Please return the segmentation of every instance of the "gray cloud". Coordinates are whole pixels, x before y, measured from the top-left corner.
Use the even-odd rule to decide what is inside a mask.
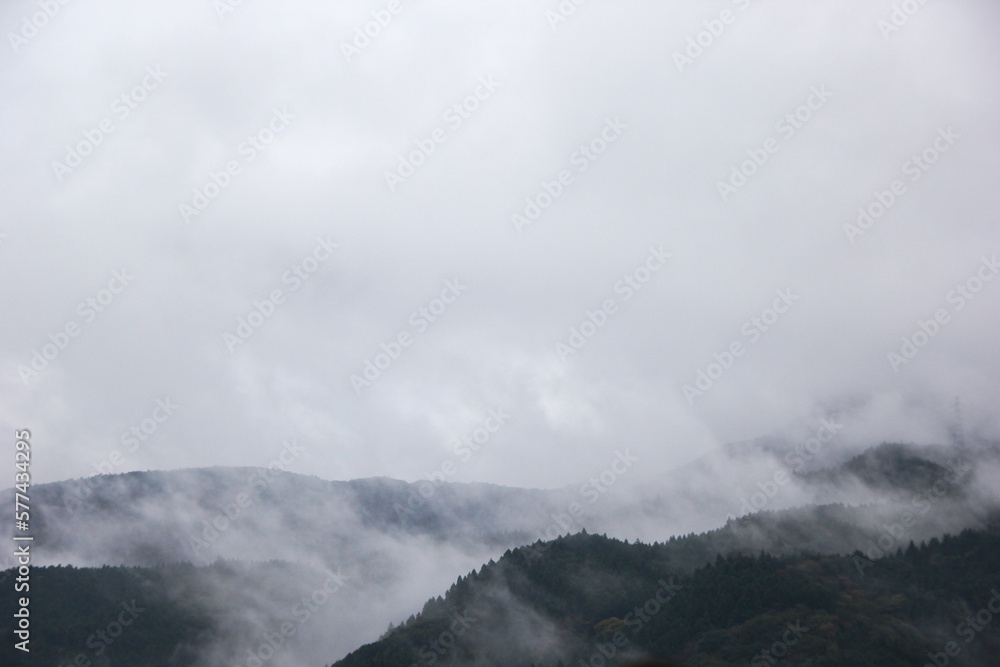
[[[810,426],[834,411],[845,423],[844,445],[890,439],[942,441],[954,397],[961,396],[969,430],[995,437],[998,364],[991,324],[997,321],[1000,283],[989,283],[959,311],[948,295],[1000,249],[992,188],[997,172],[996,7],[978,0],[926,5],[885,39],[877,22],[891,19],[892,3],[586,3],[553,30],[545,13],[559,4],[516,2],[484,7],[447,2],[408,3],[349,61],[341,49],[386,3],[246,2],[220,18],[207,0],[156,10],[98,2],[65,4],[33,37],[2,55],[3,174],[0,314],[0,424],[34,431],[34,473],[41,482],[89,474],[168,395],[180,408],[139,449],[125,456],[120,470],[267,464],[290,436],[309,444],[291,469],[333,480],[383,474],[412,481],[435,469],[499,406],[512,417],[455,475],[456,480],[551,487],[572,483],[606,467],[617,448],[631,446],[644,463],[635,476],[650,479],[722,443]],[[843,228],[898,178],[906,191],[853,245]],[[941,308],[951,320],[896,373],[886,358]],[[573,181],[522,234],[510,220],[564,169]],[[359,397],[349,379],[403,332],[413,340]],[[555,349],[608,298],[618,310],[563,364]],[[747,348],[692,406],[682,391],[736,340]],[[780,146],[725,203],[716,186],[771,137]],[[663,247],[672,258],[628,301],[614,286],[644,262],[650,246]],[[232,354],[223,339],[277,288],[285,300]],[[439,127],[447,136],[393,193],[384,176]],[[673,56],[728,7],[736,18],[681,72]],[[188,223],[178,210],[234,159],[240,172]],[[282,278],[327,235],[340,246],[298,289]],[[23,382],[18,371],[71,321],[81,328],[37,376]],[[114,127],[61,182],[52,167],[106,118]],[[933,144],[939,128],[954,128],[955,144],[913,182],[903,164]],[[78,307],[124,268],[135,280],[88,323]],[[629,127],[583,170],[572,156],[612,118]],[[783,288],[799,297],[753,344],[741,327],[769,307]],[[469,287],[421,332],[410,317],[439,295],[446,279]],[[833,94],[790,137],[777,125],[822,85]],[[446,119],[447,110],[474,94],[482,77],[493,77],[497,89],[457,127]],[[252,160],[241,144],[266,129],[276,108],[295,116]],[[0,9],[4,32],[18,32],[39,5],[19,0]],[[140,102],[133,99],[149,67],[167,73]],[[122,94],[137,106],[120,118]]]

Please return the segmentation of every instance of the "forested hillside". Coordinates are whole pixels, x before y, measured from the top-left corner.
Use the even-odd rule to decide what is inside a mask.
[[[928,652],[958,651],[955,664],[992,665],[1000,651],[1000,634],[994,625],[978,626],[963,619],[991,605],[1000,612],[1000,528],[968,532],[904,549],[874,562],[857,553],[849,556],[811,555],[776,557],[767,554],[722,556],[690,573],[676,561],[676,546],[631,544],[600,536],[581,534],[556,540],[541,558],[533,558],[527,549],[519,549],[457,581],[444,597],[428,601],[421,613],[335,664],[339,667],[405,667],[409,665],[547,665],[610,664],[642,656],[670,657],[698,666],[763,665],[782,659],[788,665],[831,666],[911,667],[929,659]]]
[[[324,665],[344,655],[346,665],[515,664],[579,664],[577,659],[663,654],[706,666],[744,663],[781,640],[784,622],[811,627],[785,659],[789,664],[834,664],[854,650],[885,651],[884,661],[940,649],[954,637],[958,610],[978,611],[996,584],[986,574],[1000,571],[994,559],[1000,510],[988,483],[997,457],[993,448],[966,456],[946,447],[935,450],[884,444],[832,468],[806,473],[795,483],[853,493],[859,488],[879,490],[878,503],[805,505],[732,518],[716,529],[642,544],[575,530],[555,541],[521,539],[504,529],[558,516],[557,494],[482,485],[445,486],[414,514],[397,517],[394,506],[412,486],[384,479],[335,484],[314,480],[295,488],[294,477],[276,479],[218,540],[237,537],[243,560],[134,566],[31,568],[32,650],[30,661],[7,645],[0,649],[3,664],[53,667],[88,660],[93,665],[246,665]],[[225,485],[208,494],[212,481],[239,482],[243,471],[210,470],[108,477],[74,517],[84,513],[96,531],[87,535],[58,528],[59,497],[65,486],[48,484],[49,521],[40,549],[69,545],[149,560],[183,549],[187,539],[166,498],[179,498],[176,486],[191,483],[184,493],[208,508],[226,497]],[[460,527],[479,523],[489,537],[523,545],[513,550],[481,546],[482,557],[443,545],[434,536],[414,534],[443,527],[458,541],[469,538]],[[5,572],[0,603],[14,609],[13,570]],[[954,660],[992,646],[986,632]],[[779,499],[793,489],[776,483],[757,487]],[[645,516],[650,522],[679,512],[668,506]],[[371,644],[390,621],[404,624]],[[258,551],[286,555],[280,560],[253,558]],[[688,491],[678,495],[681,508],[697,497]],[[414,531],[404,541],[399,519]],[[109,550],[101,545],[112,537],[122,541]],[[935,540],[968,529],[960,539]],[[462,574],[446,597],[426,600],[445,591]],[[159,517],[159,524],[143,524],[143,516]],[[282,529],[252,534],[263,525]],[[631,505],[640,514],[645,500]]]

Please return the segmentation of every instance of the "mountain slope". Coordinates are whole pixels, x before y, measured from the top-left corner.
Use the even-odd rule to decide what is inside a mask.
[[[342,482],[258,468],[213,468],[109,475],[32,486],[32,517],[39,564],[71,563],[78,566],[110,564],[147,565],[185,560],[205,564],[220,558],[268,560],[274,558],[307,562],[365,563],[385,552],[387,545],[423,538],[480,556],[538,539],[585,529],[654,542],[678,534],[703,531],[750,512],[830,503],[910,502],[940,482],[947,484],[950,497],[960,487],[975,505],[997,500],[998,491],[990,482],[1000,472],[1000,446],[964,452],[952,448],[881,445],[834,467],[811,472],[795,470],[795,450],[784,453],[771,442],[763,450],[725,449],[665,476],[658,485],[631,488],[625,478],[598,494],[590,484],[551,490],[518,489],[487,484],[453,484],[409,483],[383,478]],[[13,515],[0,515],[0,530],[12,531]],[[13,489],[0,491],[0,504],[13,503]],[[12,554],[2,553],[0,567],[14,565]]]
[[[1000,637],[994,632],[976,636],[962,619],[991,603],[1000,610],[1000,527],[1000,523],[985,531],[967,531],[869,563],[861,556],[722,556],[688,574],[674,564],[670,545],[629,544],[598,536],[581,534],[558,539],[540,560],[527,559],[520,549],[458,581],[444,597],[428,601],[421,614],[336,663],[337,667],[404,667],[411,665],[613,664],[642,656],[674,657],[692,665],[714,666],[770,664],[787,654],[787,665],[911,667],[952,642],[960,643],[965,663],[985,665],[1000,651]]]
[[[282,653],[309,657],[318,665],[376,639],[389,622],[397,623],[466,573],[514,546],[533,560],[544,559],[552,537],[585,529],[622,538],[666,542],[674,571],[687,574],[714,561],[718,554],[755,554],[762,550],[778,555],[796,555],[803,551],[831,554],[860,550],[873,560],[902,546],[966,528],[985,528],[997,503],[997,452],[991,448],[962,453],[952,449],[884,445],[829,469],[796,472],[785,467],[787,453],[771,443],[775,459],[745,448],[732,456],[727,451],[666,476],[662,484],[646,489],[629,487],[627,477],[590,504],[578,488],[538,491],[479,484],[412,484],[383,478],[334,483],[291,473],[272,474],[256,468],[187,470],[94,477],[86,482],[43,484],[32,488],[32,514],[35,539],[33,564],[142,565],[187,561],[203,566],[219,558],[244,561],[285,560],[284,566],[255,563],[254,577],[221,576],[212,566],[190,569],[191,590],[211,590],[221,605],[196,605],[191,611],[221,628],[206,643],[225,655],[246,650],[290,615],[291,605],[251,593],[274,577],[300,598],[314,592],[309,583],[327,571],[341,573],[349,583],[325,608],[330,618],[297,635],[297,646]],[[737,519],[741,496],[764,506],[765,511]],[[840,504],[803,508],[818,497]],[[282,567],[300,567],[300,576],[285,578]],[[702,526],[679,539],[677,527]],[[12,553],[0,554],[0,565],[13,566]],[[1,515],[0,522],[10,532],[12,515]]]
[[[973,603],[977,590],[1000,572],[999,511],[981,517],[987,528],[940,544],[934,538],[919,558],[907,552],[906,566],[891,566],[894,557],[870,560],[860,552],[850,556],[800,555],[824,546],[858,541],[861,549],[879,528],[864,508],[829,506],[759,514],[708,533],[677,538],[658,544],[627,543],[584,533],[506,551],[500,559],[459,578],[443,598],[428,600],[419,614],[381,640],[357,650],[345,659],[344,665],[477,664],[557,664],[614,645],[616,630],[629,639],[613,651],[620,656],[651,652],[701,660],[702,653],[716,661],[691,664],[722,665],[743,655],[794,615],[826,629],[831,622],[856,644],[856,627],[878,627],[913,648],[913,632],[904,624],[934,629],[938,611],[958,609],[955,599],[943,607],[933,601],[937,590]],[[36,619],[31,663],[21,661],[9,645],[0,649],[2,664],[29,664],[46,667],[69,663],[81,653],[94,664],[248,666],[268,653],[268,642],[281,644],[269,665],[325,664],[339,645],[345,653],[363,643],[367,621],[364,610],[378,604],[369,584],[338,571],[323,571],[285,562],[247,563],[219,562],[204,568],[182,563],[158,567],[34,568],[32,576],[32,609]],[[97,654],[103,642],[96,633],[113,623],[120,605],[133,601],[144,611],[114,644]],[[0,586],[0,605],[15,606],[13,586]],[[759,557],[762,543],[771,540],[779,553],[796,555]],[[446,631],[456,635],[453,658],[437,653],[453,641]],[[913,611],[913,617],[888,618],[896,608]],[[647,636],[661,615],[674,620]],[[719,606],[698,607],[707,600],[720,600]],[[469,645],[457,640],[459,631],[468,635]],[[280,635],[285,623],[292,634]]]
[[[509,545],[512,531],[526,538],[525,528],[550,521],[549,514],[566,505],[560,492],[510,488],[484,484],[434,486],[380,478],[340,482],[258,468],[214,468],[156,472],[135,472],[33,486],[32,493],[36,548],[50,563],[147,565],[184,560],[207,563],[218,558],[289,558],[290,548],[304,559],[319,554],[340,560],[365,558],[365,552],[355,553],[362,535],[387,535],[403,539],[420,536],[461,546]],[[0,503],[13,498],[13,489],[0,493]],[[5,530],[11,523],[10,516],[0,519]],[[6,554],[1,557],[8,565],[13,563]]]

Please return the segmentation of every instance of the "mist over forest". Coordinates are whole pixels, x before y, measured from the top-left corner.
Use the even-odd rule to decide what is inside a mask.
[[[95,0],[10,0],[0,6],[0,115],[0,431],[7,472],[0,482],[1,665],[31,667],[627,667],[632,666],[995,667],[1000,648],[1000,354],[1000,232],[996,194],[1000,150],[1000,6],[987,0],[506,1],[502,3],[185,0],[160,7]]]

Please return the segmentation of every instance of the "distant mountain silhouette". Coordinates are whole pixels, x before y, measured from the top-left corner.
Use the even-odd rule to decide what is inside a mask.
[[[508,568],[514,553],[529,567],[572,578],[547,607],[499,588],[490,604],[513,619],[535,618],[546,630],[537,639],[562,648],[538,654],[538,662],[571,654],[566,650],[596,631],[577,626],[567,600],[584,604],[588,596],[570,591],[591,586],[603,596],[607,618],[656,571],[688,578],[722,558],[756,557],[763,551],[777,558],[861,553],[866,580],[881,557],[965,528],[986,531],[996,518],[1000,458],[995,447],[957,448],[883,444],[828,469],[795,471],[788,458],[796,450],[773,442],[722,449],[664,477],[662,483],[630,486],[624,479],[592,505],[582,503],[579,486],[544,491],[487,485],[410,483],[384,478],[334,482],[292,473],[270,474],[260,468],[219,468],[130,473],[39,485],[32,488],[35,565],[62,563],[77,566],[38,570],[39,610],[51,593],[48,617],[62,633],[49,634],[38,624],[36,665],[43,654],[68,663],[86,647],[105,610],[132,599],[155,601],[157,610],[130,628],[129,638],[155,631],[146,649],[130,652],[125,664],[141,664],[169,645],[180,656],[191,648],[224,664],[235,650],[248,659],[262,637],[295,617],[294,607],[336,575],[347,582],[323,604],[281,649],[289,658],[321,665],[377,639],[388,624],[404,623],[406,633],[424,626],[404,622],[460,577],[473,580],[494,569],[496,558]],[[642,539],[645,545],[608,542],[620,565],[634,561],[644,574],[631,582],[610,577],[609,564],[599,560],[592,573],[566,557],[565,570],[546,564],[567,545],[595,545],[597,532]],[[673,643],[669,652],[646,651],[659,656],[688,656]],[[13,587],[0,585],[0,599],[11,599]],[[742,508],[752,501],[765,509],[748,514]],[[13,505],[12,490],[0,492],[0,501]],[[0,522],[10,534],[12,516],[2,515]],[[6,568],[15,565],[10,553],[0,555]],[[570,515],[571,503],[584,505],[584,512]],[[157,630],[139,629],[154,617]],[[574,537],[552,541],[558,533]]]

